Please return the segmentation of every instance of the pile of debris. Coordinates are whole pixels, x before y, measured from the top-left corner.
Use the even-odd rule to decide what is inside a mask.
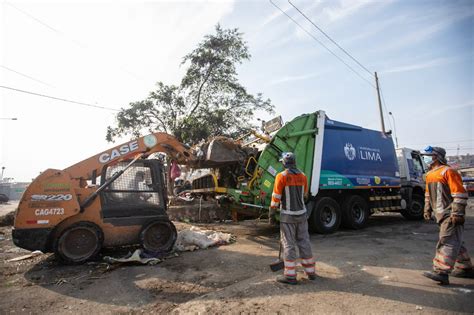
[[[0,216],[0,227],[8,226],[12,226],[14,223],[15,210],[10,212],[4,215]]]

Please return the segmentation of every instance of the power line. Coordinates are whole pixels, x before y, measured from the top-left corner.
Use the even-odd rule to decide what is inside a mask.
[[[88,47],[80,42],[69,36],[65,33],[53,27],[39,19],[27,12],[8,2],[4,2],[8,5],[9,5],[15,9],[33,20],[59,35],[65,37],[75,44],[83,49],[87,49]],[[144,82],[143,78],[140,77],[134,73],[128,70],[123,66],[119,64],[118,63],[118,68],[119,66],[120,70],[126,73],[130,76],[134,78],[136,80]],[[113,63],[109,62],[110,66]],[[113,64],[115,66],[117,66],[117,64]]]
[[[13,69],[7,67],[3,65],[0,65],[0,67],[1,67],[7,70],[15,73],[19,75],[27,78],[36,82],[46,85],[50,87],[54,87],[51,85],[40,80],[39,80],[27,75]]]
[[[445,150],[449,151],[462,150],[473,150],[474,148],[474,147],[463,147],[465,148],[459,147],[460,148],[455,147],[457,148],[446,148]]]
[[[337,55],[319,40],[312,34],[308,31],[300,24],[290,16],[271,0],[268,1],[285,15],[293,22],[311,37],[328,51],[353,72],[363,80],[367,82],[368,84],[374,88],[376,87],[370,82],[370,81],[363,77],[360,73],[355,70],[341,58]]]
[[[428,143],[437,143],[435,144],[441,143],[445,143],[449,144],[454,143],[473,142],[474,142],[474,139],[469,139],[465,140],[461,140],[445,141],[426,141],[425,143],[409,144],[410,145],[426,145]]]
[[[37,18],[25,11],[8,2],[4,2],[8,5],[12,7],[18,11],[32,19],[38,23],[49,29],[54,32],[62,36],[68,37],[69,39],[77,45],[83,48],[85,47],[84,45],[76,40],[75,40],[68,36],[64,33],[59,30],[54,28],[46,23]]]
[[[343,48],[336,42],[326,33],[319,27],[308,17],[297,7],[289,0],[287,2],[291,5],[304,17],[326,37],[340,49],[355,62],[363,69],[369,73],[370,75],[374,75],[372,74],[374,73],[369,70],[356,59]]]
[[[6,86],[0,85],[0,88],[2,88],[28,94],[56,100],[72,103],[85,106],[91,107],[108,110],[115,111],[120,111],[120,110],[112,108],[86,103],[76,101],[47,95],[33,92],[15,88]]]

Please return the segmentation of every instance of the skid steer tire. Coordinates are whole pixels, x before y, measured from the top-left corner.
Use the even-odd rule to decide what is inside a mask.
[[[335,232],[339,228],[341,221],[341,212],[339,204],[331,197],[323,197],[315,201],[314,207],[310,217],[309,218],[309,227],[311,232],[323,234],[329,234]]]
[[[54,250],[56,255],[63,263],[70,264],[80,264],[95,257],[101,250],[104,238],[103,232],[96,224],[89,222],[78,222],[64,229],[54,243]]]
[[[347,228],[352,229],[360,229],[365,227],[367,223],[370,213],[367,203],[361,196],[355,195],[349,195],[344,201],[342,205],[342,225]]]
[[[173,247],[176,241],[177,237],[177,233],[176,228],[171,221],[152,221],[143,227],[143,228],[139,235],[140,243],[147,252],[155,254],[160,254],[169,252]]]

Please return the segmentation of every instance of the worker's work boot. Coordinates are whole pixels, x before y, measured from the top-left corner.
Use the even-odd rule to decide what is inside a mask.
[[[277,276],[276,281],[282,283],[288,284],[295,285],[297,284],[297,280],[294,278],[288,278],[285,276]]]
[[[308,279],[313,281],[317,279],[317,278],[316,274],[308,274],[307,277],[308,275]]]
[[[442,285],[448,285],[449,283],[449,277],[447,274],[443,274],[432,271],[428,272],[424,272],[423,275],[424,276],[430,279],[438,282]]]
[[[451,274],[451,276],[462,278],[469,278],[473,279],[474,277],[474,269],[472,268],[470,269],[458,269],[454,270]]]

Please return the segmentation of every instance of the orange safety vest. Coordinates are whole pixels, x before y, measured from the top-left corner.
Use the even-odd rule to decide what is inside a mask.
[[[306,208],[304,202],[304,197],[308,190],[307,177],[301,171],[292,169],[286,169],[286,170],[276,175],[270,208],[277,208],[280,204],[280,211],[282,214],[295,215],[300,215],[306,213]]]
[[[459,173],[447,165],[442,165],[428,172],[426,178],[425,209],[431,208],[435,213],[438,222],[452,213],[462,216],[465,214],[465,208],[467,204],[468,195],[462,184],[462,179]]]

